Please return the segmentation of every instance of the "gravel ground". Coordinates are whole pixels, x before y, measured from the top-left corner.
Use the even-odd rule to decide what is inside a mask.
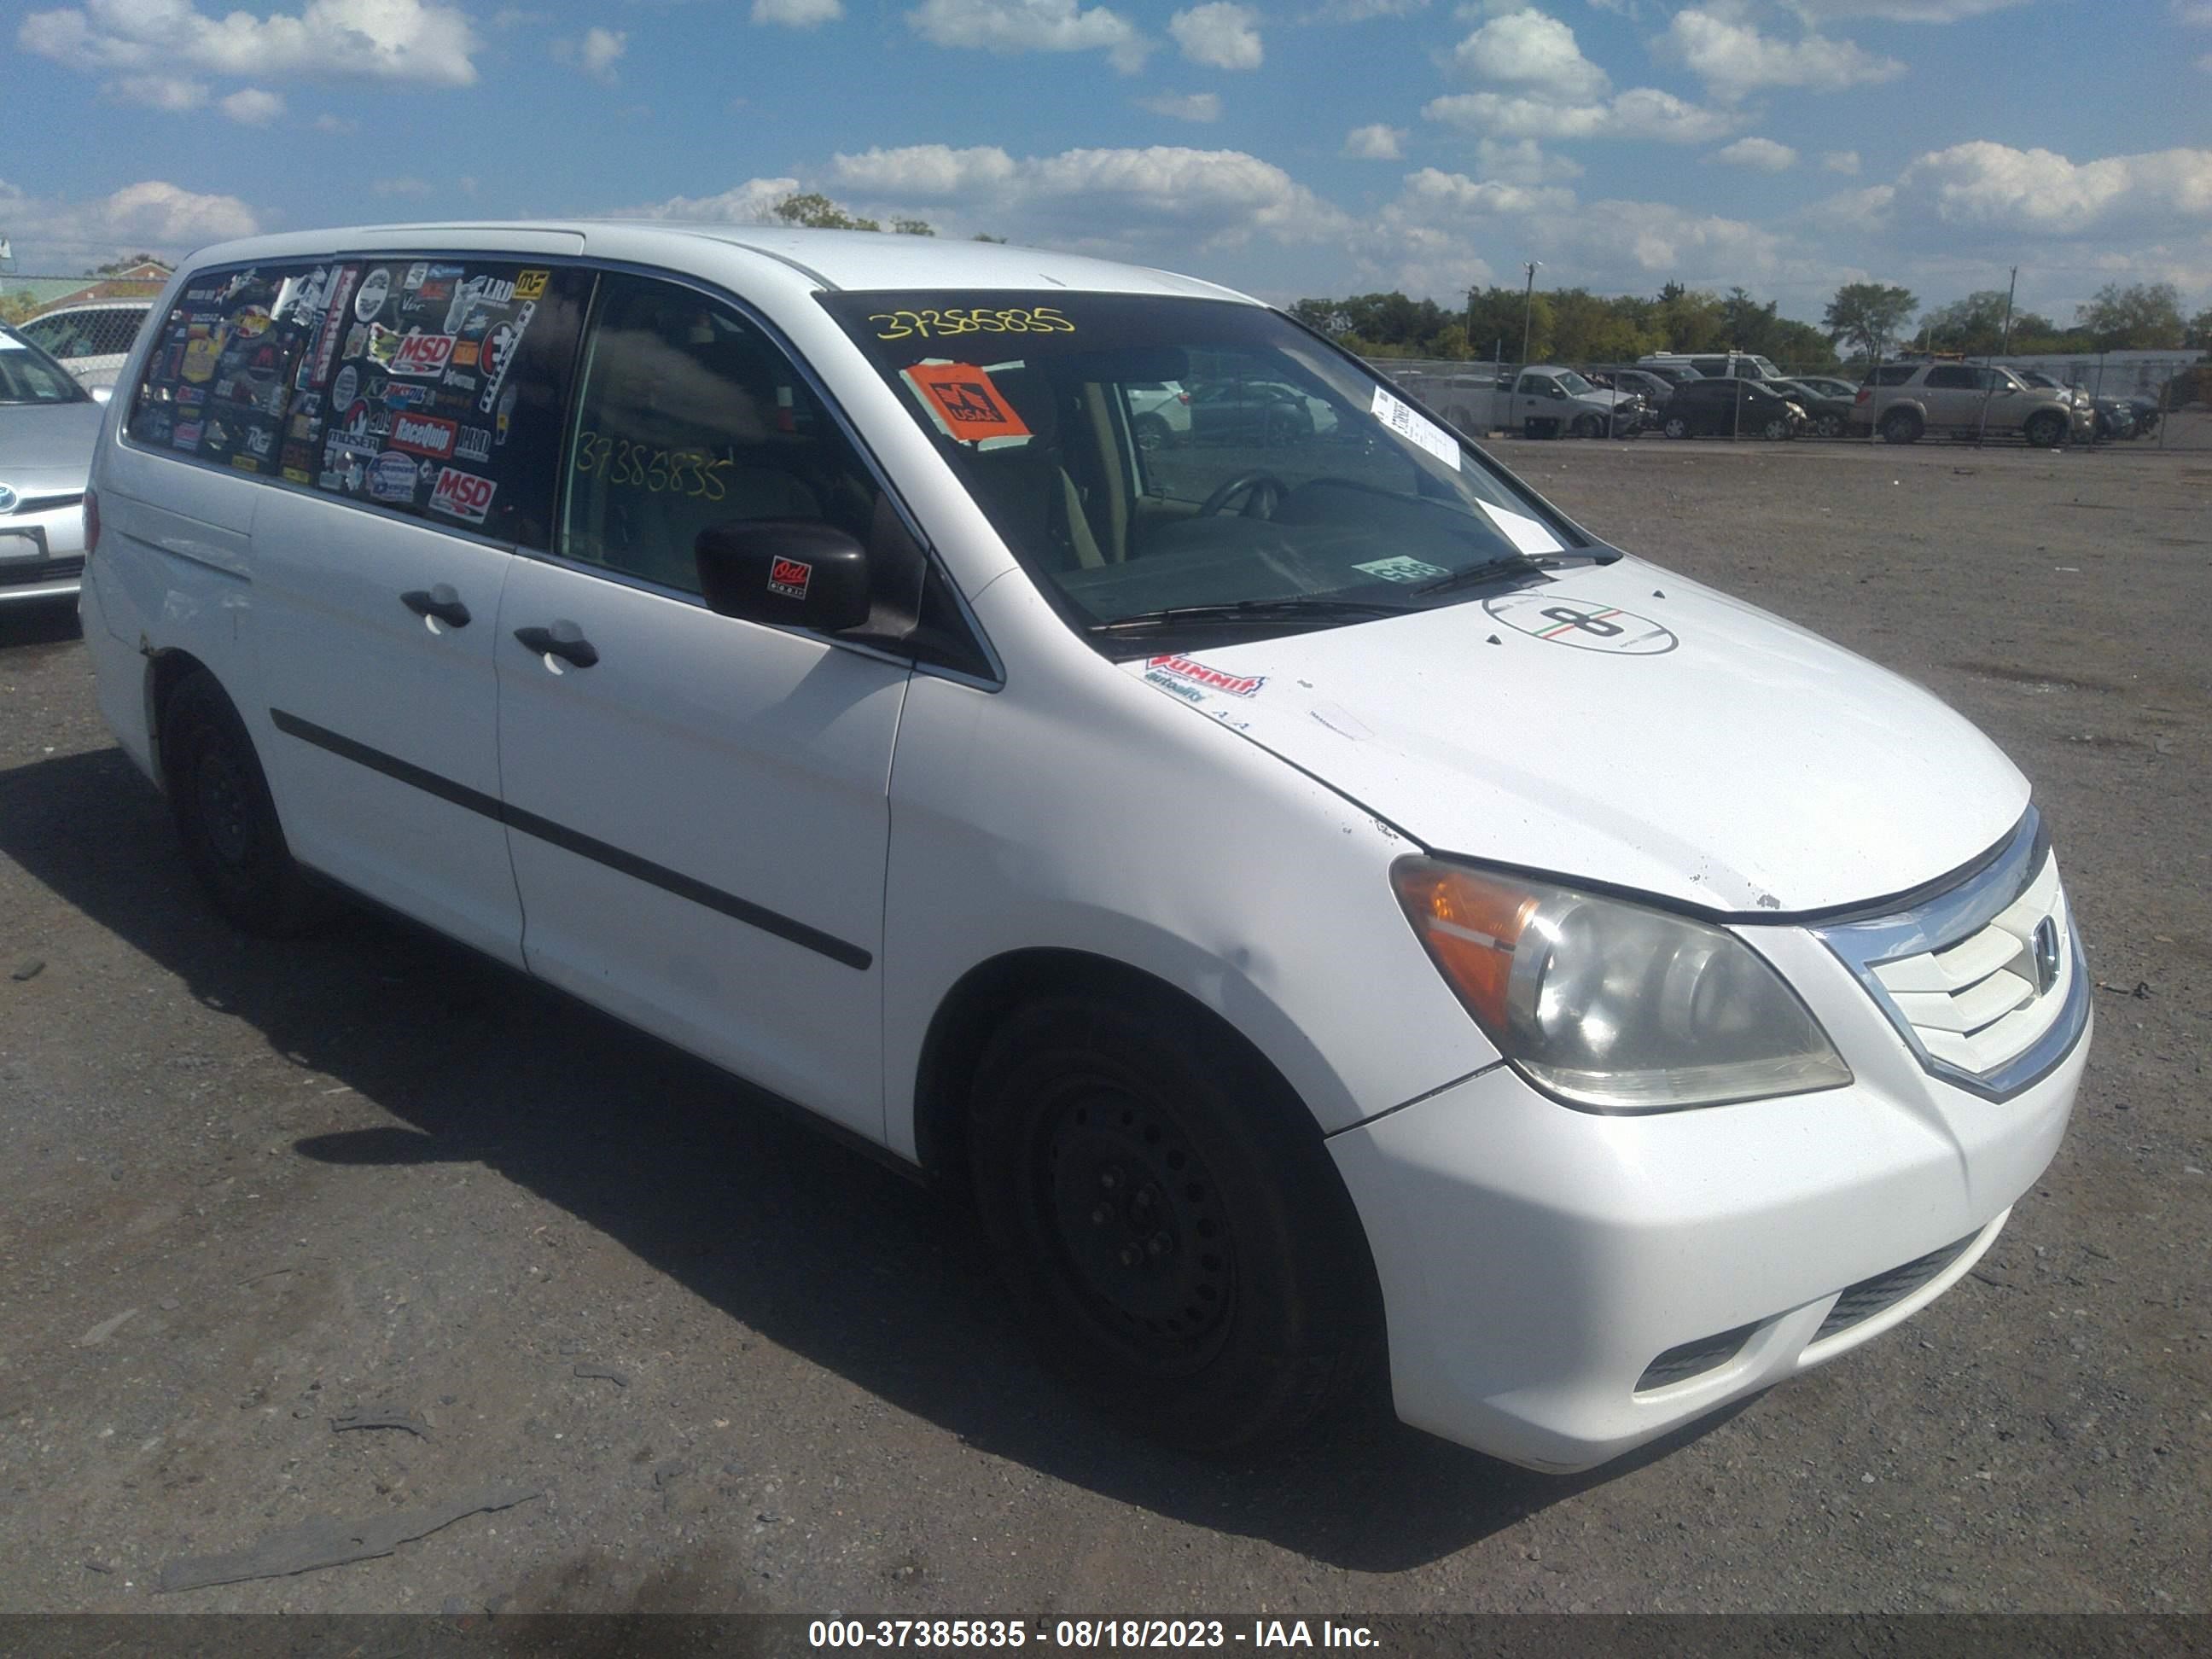
[[[1990,731],[2031,775],[2067,866],[2098,978],[2099,1042],[2069,1141],[1973,1277],[1901,1331],[1622,1464],[1571,1480],[1527,1474],[1365,1414],[1263,1462],[1193,1462],[1132,1441],[1072,1404],[1024,1352],[962,1216],[667,1052],[386,919],[355,915],[317,940],[274,947],[231,935],[191,891],[159,802],[108,743],[70,619],[0,615],[0,1083],[12,1154],[0,1168],[0,1607],[14,1610],[839,1610],[964,1613],[1569,1610],[2206,1610],[2212,1156],[2203,1114],[2212,961],[2210,456],[1680,444],[1504,444],[1537,484],[1601,533],[1815,628],[1932,687]],[[160,1595],[161,1569],[319,1516],[358,1522],[472,1501],[495,1488],[538,1493],[357,1565]],[[333,1428],[354,1411],[412,1419],[413,1427]]]

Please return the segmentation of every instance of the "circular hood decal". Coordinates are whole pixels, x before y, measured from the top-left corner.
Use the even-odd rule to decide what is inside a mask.
[[[1538,640],[1586,650],[1637,655],[1660,654],[1674,649],[1680,641],[1667,627],[1637,613],[1590,600],[1563,597],[1550,588],[1506,594],[1485,601],[1484,609],[1493,619]]]

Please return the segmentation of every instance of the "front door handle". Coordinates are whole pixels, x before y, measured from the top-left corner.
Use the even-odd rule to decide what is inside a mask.
[[[599,654],[573,623],[562,622],[550,627],[531,626],[515,629],[514,636],[534,654],[559,658],[578,667],[589,667],[598,662]]]
[[[455,629],[467,626],[472,615],[451,585],[439,584],[429,590],[412,590],[400,595],[401,602],[417,615],[428,619],[434,618]]]

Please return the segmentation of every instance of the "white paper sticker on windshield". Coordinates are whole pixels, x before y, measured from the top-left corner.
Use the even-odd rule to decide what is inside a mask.
[[[1435,457],[1455,471],[1461,466],[1459,442],[1441,428],[1390,392],[1387,388],[1379,385],[1376,387],[1370,412],[1392,433]]]
[[[1564,551],[1563,544],[1540,521],[1486,501],[1477,501],[1479,507],[1520,553],[1531,556]]]
[[[26,349],[26,343],[4,334],[0,334],[0,349]]]

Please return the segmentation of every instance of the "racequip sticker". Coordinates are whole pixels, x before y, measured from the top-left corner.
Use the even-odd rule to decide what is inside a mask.
[[[388,363],[392,374],[421,378],[433,378],[443,373],[450,361],[456,342],[453,335],[412,332],[398,337]]]
[[[767,586],[770,592],[799,600],[805,600],[811,583],[811,565],[797,560],[778,557],[772,562]]]
[[[395,413],[387,441],[390,448],[439,459],[452,458],[459,427],[454,421],[403,410]]]
[[[369,323],[382,312],[388,298],[392,284],[391,272],[387,268],[379,267],[371,270],[362,280],[354,302],[354,314],[360,322]]]
[[[1191,686],[1244,698],[1252,697],[1266,683],[1265,677],[1236,675],[1208,666],[1178,653],[1152,656],[1146,661],[1146,676],[1163,675]]]
[[[441,471],[428,503],[431,509],[474,524],[483,522],[496,489],[496,483],[448,466]]]
[[[991,440],[1026,440],[1033,434],[994,383],[985,369],[968,364],[930,361],[902,370],[902,376],[921,397],[925,408],[942,430],[957,441],[978,443]]]
[[[1586,650],[1633,655],[1661,654],[1674,650],[1680,641],[1666,626],[1636,613],[1594,601],[1561,597],[1553,586],[1498,596],[1485,601],[1483,609],[1495,619],[1535,639]]]

